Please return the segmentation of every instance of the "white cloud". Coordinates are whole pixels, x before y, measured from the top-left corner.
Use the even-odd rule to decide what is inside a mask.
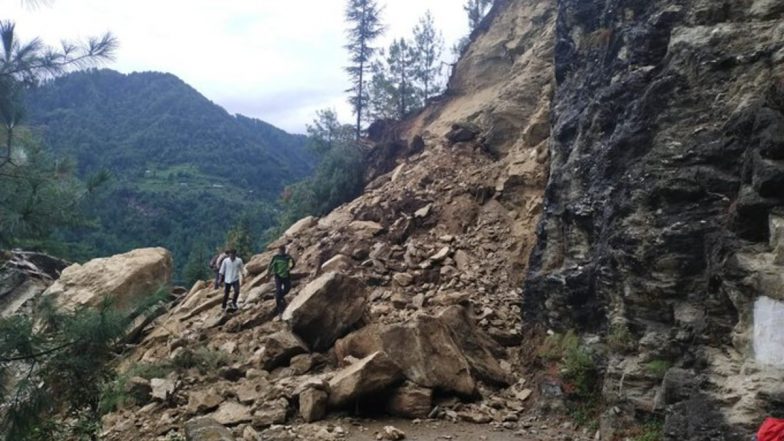
[[[0,4],[7,17],[17,22],[17,30],[22,38],[40,37],[51,44],[63,38],[77,39],[112,31],[121,42],[116,61],[106,66],[124,72],[153,70],[173,73],[231,112],[259,118],[291,131],[301,132],[316,110],[325,107],[335,107],[344,121],[351,121],[351,115],[343,91],[349,87],[342,67],[346,66],[344,8],[346,0],[293,0],[285,2],[264,0],[54,0],[51,5],[32,9],[22,7],[20,0],[0,0]],[[460,0],[389,0],[384,10],[384,20],[389,28],[378,44],[385,45],[394,37],[406,36],[426,10],[430,9],[449,46],[467,31]]]

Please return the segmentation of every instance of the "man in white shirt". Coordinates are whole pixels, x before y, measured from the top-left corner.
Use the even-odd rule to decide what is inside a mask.
[[[239,297],[240,283],[240,278],[244,271],[244,265],[242,259],[236,256],[236,249],[229,250],[228,258],[224,258],[219,271],[219,275],[224,285],[224,296],[222,304],[222,309],[225,313],[227,309],[227,302],[230,291],[233,287],[234,292],[233,301],[227,310],[234,311],[238,310],[237,303]]]

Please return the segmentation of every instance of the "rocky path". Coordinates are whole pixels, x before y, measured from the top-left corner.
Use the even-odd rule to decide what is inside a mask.
[[[346,439],[350,441],[374,441],[380,439],[389,439],[383,437],[385,427],[392,426],[405,434],[405,440],[422,441],[456,440],[475,441],[515,441],[564,440],[591,439],[586,435],[582,437],[570,430],[563,430],[555,428],[548,428],[543,425],[526,429],[518,429],[512,430],[490,425],[484,425],[464,423],[455,423],[443,421],[432,421],[414,422],[406,420],[390,419],[386,420],[378,420],[356,421],[354,427],[349,426],[349,434]]]

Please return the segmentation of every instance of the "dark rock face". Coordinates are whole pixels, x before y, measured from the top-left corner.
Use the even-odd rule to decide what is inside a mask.
[[[0,315],[4,316],[13,314],[19,311],[34,300],[59,277],[62,270],[67,267],[69,263],[42,253],[28,252],[14,250],[0,255]]]
[[[525,317],[560,331],[568,329],[605,334],[618,327],[627,329],[638,343],[637,359],[610,354],[604,390],[617,390],[625,375],[644,379],[615,399],[622,403],[632,395],[631,408],[652,411],[656,390],[659,378],[635,374],[650,360],[664,360],[670,365],[707,374],[711,383],[720,384],[736,366],[718,369],[723,362],[711,350],[728,350],[750,359],[753,302],[763,294],[783,301],[783,286],[763,283],[768,275],[784,269],[761,257],[775,246],[770,232],[784,205],[784,30],[781,25],[784,14],[781,1],[559,0],[555,66],[557,85],[552,114],[551,175],[525,290]],[[719,397],[684,397],[669,407],[668,422],[691,400],[699,400],[712,424],[729,419],[749,430],[765,409],[764,397],[741,406]],[[682,432],[677,439],[708,439]]]

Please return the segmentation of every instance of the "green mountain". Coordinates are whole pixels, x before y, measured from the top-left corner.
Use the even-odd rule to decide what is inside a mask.
[[[64,239],[73,245],[70,250],[71,257],[82,258],[119,252],[135,247],[161,245],[173,250],[178,268],[182,267],[195,246],[212,248],[222,244],[228,229],[242,221],[248,223],[255,239],[275,222],[277,199],[284,187],[309,175],[316,161],[306,147],[306,137],[292,135],[262,121],[228,113],[172,74],[147,72],[126,75],[110,70],[91,70],[71,74],[54,80],[29,92],[27,99],[28,122],[40,132],[45,145],[58,157],[73,159],[79,176],[85,179],[102,170],[108,170],[112,177],[106,187],[91,196],[86,206],[95,224],[75,231],[63,232]]]

